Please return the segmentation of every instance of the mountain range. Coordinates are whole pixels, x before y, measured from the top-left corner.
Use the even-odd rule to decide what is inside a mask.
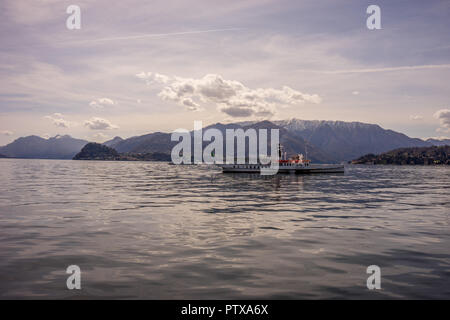
[[[391,130],[383,129],[379,125],[356,122],[332,121],[313,121],[293,119],[277,121],[245,122],[226,124],[219,123],[209,126],[203,129],[215,128],[221,131],[225,137],[225,129],[243,128],[245,130],[249,128],[267,128],[280,128],[280,143],[285,147],[285,151],[289,154],[302,153],[308,153],[308,158],[315,162],[339,162],[348,161],[369,153],[377,154],[404,147],[424,147],[436,145],[450,145],[450,139],[444,140],[430,139],[426,140],[411,138],[404,134]],[[114,148],[119,152],[170,152],[172,148],[177,142],[170,141],[170,134],[159,132],[125,139],[117,137],[103,144]]]
[[[438,139],[430,138],[426,140],[428,142],[435,146],[441,146],[450,145],[450,139],[444,139],[440,140]]]
[[[220,130],[225,140],[226,129],[237,129],[242,128],[244,131],[250,128],[259,129],[279,129],[280,143],[284,146],[284,150],[289,154],[295,154],[300,152],[304,152],[306,146],[308,153],[308,157],[315,162],[333,162],[334,160],[331,156],[319,148],[310,143],[305,141],[301,136],[294,135],[292,132],[269,121],[258,122],[245,124],[225,124],[219,123],[205,127],[203,130],[212,129]],[[113,148],[120,153],[153,153],[158,152],[170,154],[172,149],[179,141],[171,141],[171,133],[157,132],[140,136],[124,139],[117,137],[104,143],[107,146]],[[191,150],[193,150],[193,131],[191,131]],[[203,142],[203,147],[207,146],[211,142]],[[246,155],[248,155],[248,145],[246,145]],[[223,153],[226,154],[226,147],[225,145]],[[268,130],[268,138],[270,138],[270,133]],[[270,142],[269,144],[269,154],[270,152]],[[234,152],[236,155],[236,146]]]
[[[391,130],[383,129],[379,125],[356,122],[332,121],[315,121],[293,119],[289,120],[229,123],[229,124],[216,123],[203,129],[214,128],[220,130],[225,137],[225,130],[241,128],[245,130],[249,128],[259,129],[263,128],[267,129],[276,128],[280,129],[280,141],[288,155],[299,153],[307,153],[309,159],[315,162],[340,162],[352,160],[366,154],[377,154],[400,148],[450,145],[450,139],[443,140],[433,139],[424,140],[416,138],[411,138],[404,134]],[[31,136],[19,138],[7,145],[0,148],[0,154],[15,158],[72,159],[89,141],[70,137],[69,135],[58,136],[47,139],[36,136]],[[171,141],[171,133],[157,132],[125,139],[118,137],[102,143],[106,146],[113,148],[119,153],[153,153],[170,154],[172,148],[179,142]],[[204,147],[210,142],[203,142]]]
[[[285,121],[275,121],[274,123],[301,137],[312,144],[328,153],[336,162],[347,161],[368,153],[373,153],[377,154],[401,147],[422,147],[431,145],[433,143],[416,138],[411,138],[401,133],[390,130],[383,129],[379,125],[356,122],[330,121],[309,121],[294,119]]]
[[[88,143],[88,141],[80,139],[75,139],[68,135],[59,135],[47,139],[34,135],[30,136],[22,137],[15,140],[9,144],[0,148],[0,153],[11,158],[27,158],[50,159],[72,159],[74,155],[80,151],[82,147]]]
[[[120,161],[171,161],[171,157],[170,154],[164,153],[119,153],[113,148],[109,147],[104,144],[94,143],[90,142],[85,145],[81,150],[81,151],[74,156],[73,160],[97,160]]]

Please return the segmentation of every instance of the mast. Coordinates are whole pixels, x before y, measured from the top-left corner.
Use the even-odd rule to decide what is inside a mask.
[[[307,141],[305,144],[305,160],[308,160],[307,147]]]

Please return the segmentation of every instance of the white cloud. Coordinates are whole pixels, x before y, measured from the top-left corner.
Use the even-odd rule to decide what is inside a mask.
[[[216,74],[209,74],[199,79],[163,76],[167,80],[167,84],[158,95],[161,99],[175,102],[189,110],[194,111],[200,110],[202,104],[213,104],[217,106],[220,111],[232,117],[262,117],[267,118],[272,116],[277,112],[277,107],[300,104],[307,102],[316,103],[320,103],[321,99],[317,94],[312,95],[303,93],[284,85],[281,89],[267,88],[250,89],[237,80],[227,80]],[[152,73],[141,73],[137,75],[140,79],[147,80],[149,74],[154,78]],[[157,82],[156,79],[149,83]]]
[[[62,128],[68,128],[72,126],[74,124],[70,122],[64,119],[63,120],[63,115],[60,113],[54,113],[54,114],[46,116],[43,118],[51,120],[55,126]]]
[[[416,120],[414,121],[421,120],[424,118],[422,116],[418,115],[410,115],[409,118],[411,120]]]
[[[352,94],[355,95],[359,95],[360,92],[358,91],[353,91]]]
[[[95,100],[94,100],[89,103],[90,106],[97,109],[102,109],[106,106],[113,105],[117,104],[112,99],[106,98],[100,98]]]
[[[109,137],[109,136],[101,132],[99,132],[92,135],[92,139],[97,142],[101,142],[106,141]]]
[[[402,71],[412,71],[416,70],[437,69],[446,69],[450,68],[450,64],[442,64],[438,65],[424,65],[402,66],[394,67],[376,68],[354,69],[343,70],[325,71],[318,71],[325,73],[330,74],[334,74],[357,73],[372,73],[379,72]]]
[[[436,136],[432,137],[424,138],[423,140],[431,139],[440,140],[445,140],[450,139],[450,137],[446,136]]]
[[[2,135],[9,136],[13,135],[13,132],[8,130],[2,130],[4,131],[0,131],[1,136]]]
[[[144,80],[148,84],[156,83],[160,83],[164,84],[168,83],[170,79],[168,76],[157,73],[147,72],[148,73],[142,72],[138,74],[135,76],[142,80]]]
[[[223,29],[216,29],[202,30],[186,31],[167,33],[155,33],[136,35],[132,35],[113,37],[104,38],[90,39],[75,41],[71,41],[71,43],[79,44],[97,42],[119,41],[130,40],[142,39],[147,38],[160,38],[172,36],[191,35],[199,34],[212,33],[228,31],[236,31],[243,30],[240,28],[225,28]]]
[[[440,128],[439,128],[435,131],[442,132],[450,132],[450,109],[440,109],[442,110],[438,110],[434,115],[435,118],[439,120],[440,124]]]
[[[115,125],[114,125],[109,121],[105,119],[96,117],[94,117],[89,120],[86,120],[84,123],[85,126],[92,130],[107,130],[116,129],[119,127]]]

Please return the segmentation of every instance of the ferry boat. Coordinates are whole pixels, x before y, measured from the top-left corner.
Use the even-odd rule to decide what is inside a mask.
[[[312,173],[344,173],[344,165],[338,164],[311,164],[309,160],[305,159],[303,155],[299,154],[291,158],[287,159],[286,152],[284,152],[284,156],[282,159],[282,147],[280,144],[279,148],[279,152],[278,169],[275,173],[291,173],[295,174]],[[215,164],[220,167],[221,167],[223,172],[227,173],[231,172],[236,173],[261,173],[265,170],[271,170],[271,164],[249,164],[245,163],[243,164]]]

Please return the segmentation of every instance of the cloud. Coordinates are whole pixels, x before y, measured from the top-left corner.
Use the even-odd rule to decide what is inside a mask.
[[[129,40],[141,39],[150,38],[161,38],[171,36],[191,35],[200,34],[221,32],[230,31],[237,31],[244,30],[241,28],[226,28],[222,29],[214,29],[202,30],[184,31],[168,33],[154,33],[137,35],[117,36],[118,37],[100,38],[83,40],[75,41],[59,41],[63,43],[67,42],[74,44],[78,44],[96,42],[118,41]]]
[[[74,124],[62,118],[64,116],[60,113],[54,113],[51,115],[46,116],[43,118],[51,120],[55,126],[62,128],[68,128],[72,126]]]
[[[435,118],[439,120],[440,124],[440,128],[439,128],[435,131],[442,132],[450,132],[450,109],[440,109],[442,110],[438,110],[434,115]]]
[[[422,116],[418,115],[410,115],[409,118],[410,120],[419,121],[417,120],[422,120],[423,118]]]
[[[199,79],[163,76],[164,82],[160,81],[153,73],[141,73],[136,76],[144,80],[148,83],[154,83],[156,82],[168,84],[157,94],[162,100],[173,101],[191,111],[196,111],[201,110],[201,105],[213,104],[222,112],[232,117],[261,117],[268,118],[272,116],[276,113],[278,107],[300,104],[307,102],[316,103],[321,103],[321,98],[315,94],[312,95],[303,93],[284,85],[281,89],[269,88],[250,89],[240,82],[235,80],[227,80],[216,74],[208,74]]]
[[[432,137],[424,138],[423,140],[431,139],[440,140],[445,140],[450,139],[450,137],[446,136],[434,136]]]
[[[90,106],[97,109],[102,109],[106,106],[113,105],[117,104],[111,99],[107,98],[100,98],[95,100],[94,100],[89,103]]]
[[[450,68],[450,64],[439,64],[437,65],[425,65],[403,66],[392,67],[376,68],[372,68],[352,69],[344,70],[322,71],[317,71],[319,72],[329,74],[334,74],[357,73],[371,73],[380,72],[403,71],[413,71],[417,70],[438,69],[446,69]]]
[[[8,136],[12,136],[13,134],[13,132],[8,130],[2,130],[4,131],[0,131],[0,134],[3,135]]]
[[[115,125],[114,125],[109,121],[105,119],[96,117],[94,117],[89,120],[87,120],[84,122],[84,126],[85,126],[92,130],[107,130],[116,129],[119,127]]]
[[[54,20],[55,18],[55,8],[58,4],[58,0],[48,0],[46,1],[35,1],[31,2],[15,1],[4,1],[2,10],[6,10],[8,16],[12,18],[12,20],[20,24],[27,25],[27,26],[34,25]]]
[[[359,95],[360,92],[358,91],[354,91],[353,90],[352,95]]]
[[[144,80],[147,84],[160,83],[164,84],[168,83],[170,79],[168,76],[156,73],[149,72],[145,73],[146,72],[142,72],[136,75],[139,79]]]
[[[109,137],[109,136],[101,132],[97,132],[99,133],[95,133],[92,137],[94,141],[99,142],[99,141],[101,142],[106,141]]]

